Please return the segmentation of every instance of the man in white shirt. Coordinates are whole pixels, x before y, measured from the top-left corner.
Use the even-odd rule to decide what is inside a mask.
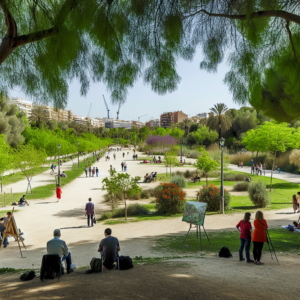
[[[60,229],[55,229],[54,232],[54,238],[51,240],[47,242],[47,254],[58,254],[62,261],[66,260],[67,264],[67,274],[68,274],[74,271],[74,270],[70,268],[71,264],[72,264],[71,259],[71,255],[65,242],[66,241],[64,241],[60,239],[61,235]]]
[[[0,222],[0,234],[1,232],[3,237],[3,232],[4,232],[7,226],[9,220],[11,216],[11,212],[7,212],[7,216],[3,218],[2,217],[2,222]],[[3,243],[3,248],[6,248],[8,243],[8,241],[7,237],[6,237]]]

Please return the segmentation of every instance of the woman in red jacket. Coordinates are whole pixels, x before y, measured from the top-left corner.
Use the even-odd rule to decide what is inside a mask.
[[[266,230],[268,227],[266,220],[264,220],[264,216],[262,211],[257,211],[255,216],[254,225],[255,228],[253,234],[252,239],[254,247],[253,249],[254,263],[258,265],[264,264],[260,261],[262,252],[263,246],[267,241],[266,232]]]

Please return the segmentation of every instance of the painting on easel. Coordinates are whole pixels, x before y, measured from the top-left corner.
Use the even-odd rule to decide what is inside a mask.
[[[204,225],[205,215],[206,211],[207,203],[197,202],[191,201],[187,201],[185,205],[185,207],[183,216],[182,221],[195,225],[203,226]]]

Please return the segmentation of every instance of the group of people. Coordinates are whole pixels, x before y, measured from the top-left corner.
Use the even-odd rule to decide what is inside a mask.
[[[117,238],[112,236],[112,230],[108,227],[104,232],[105,238],[101,240],[98,249],[102,258],[103,262],[103,268],[108,269],[113,269],[117,262],[117,257],[119,256],[118,252],[120,251],[120,247],[119,242]],[[61,239],[61,233],[60,229],[55,229],[53,235],[55,237],[47,242],[47,254],[57,254],[60,258],[62,263],[66,259],[67,267],[67,274],[71,273],[75,270],[71,269],[72,261],[71,254],[69,250],[65,241]]]
[[[85,171],[86,177],[92,177],[96,176],[97,178],[99,175],[99,171],[98,167],[93,167],[93,168],[91,167],[87,168],[89,167],[85,166]],[[88,175],[89,173],[89,176]]]
[[[262,248],[263,250],[264,243],[267,243],[266,229],[269,227],[265,219],[262,211],[257,211],[255,215],[254,226],[254,230],[252,233],[252,226],[250,221],[251,217],[251,213],[245,212],[244,219],[239,222],[236,227],[240,233],[240,239],[241,245],[239,251],[239,261],[246,261],[243,255],[244,247],[245,249],[247,263],[253,263],[259,265],[263,265],[263,262],[261,262]],[[250,250],[251,240],[253,243],[253,261],[250,257]]]
[[[122,161],[121,166],[122,172],[125,171],[123,172],[127,172],[127,163]]]
[[[157,178],[157,172],[153,172],[149,175],[147,172],[146,175],[144,177],[144,183],[155,181]]]
[[[260,163],[256,163],[256,166],[253,160],[252,158],[250,162],[251,168],[251,174],[261,175],[265,175],[266,167],[265,162],[264,164]]]
[[[137,154],[133,154],[133,160],[137,160],[138,159],[138,155]]]
[[[152,163],[158,163],[158,164],[162,163],[161,158],[159,155],[157,160],[155,156],[154,156],[152,161],[154,162]]]

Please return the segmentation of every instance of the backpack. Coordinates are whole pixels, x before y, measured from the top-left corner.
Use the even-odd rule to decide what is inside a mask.
[[[29,271],[28,271],[24,273],[20,276],[20,279],[23,281],[28,281],[33,279],[36,275],[35,276],[35,271],[31,271],[33,270]]]
[[[120,270],[126,270],[132,268],[133,268],[133,266],[132,259],[128,256],[120,256],[119,258]]]
[[[102,272],[102,259],[98,258],[94,258],[96,257],[92,258],[91,263],[90,261],[91,271],[94,272]]]
[[[219,257],[222,257],[227,258],[232,257],[232,255],[230,251],[227,247],[222,247],[220,251],[219,252]]]

